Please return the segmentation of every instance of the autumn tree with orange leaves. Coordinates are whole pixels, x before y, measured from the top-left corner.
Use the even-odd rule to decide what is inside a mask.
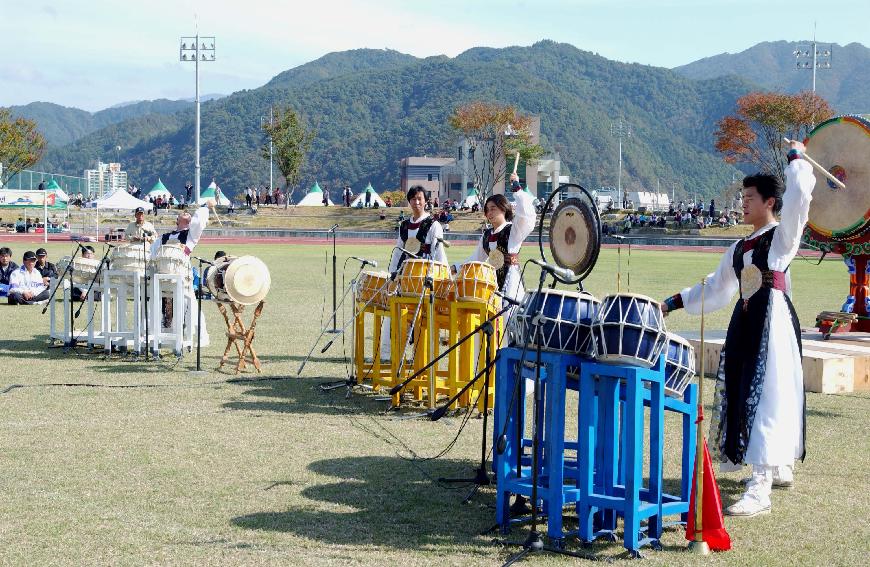
[[[804,140],[814,125],[832,116],[833,111],[825,99],[812,92],[806,91],[792,95],[779,93],[752,92],[738,99],[736,113],[722,118],[717,124],[715,135],[715,147],[723,155],[726,162],[732,164],[742,163],[755,165],[762,171],[776,175],[784,182],[784,170],[786,163],[783,138]]]
[[[506,155],[512,156],[518,152],[521,158],[528,163],[538,159],[543,153],[543,148],[533,142],[531,132],[532,118],[519,112],[514,106],[480,101],[475,101],[456,108],[449,118],[449,125],[462,135],[467,142],[470,152],[466,161],[468,173],[471,178],[482,202],[491,194],[495,186],[505,181]]]

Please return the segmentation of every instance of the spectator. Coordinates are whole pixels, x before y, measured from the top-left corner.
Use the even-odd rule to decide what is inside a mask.
[[[38,188],[39,191],[44,191],[45,189],[45,185],[43,181],[40,181]]]
[[[36,260],[35,268],[41,273],[45,285],[48,286],[51,278],[57,278],[58,274],[56,266],[47,260],[47,251],[43,248],[39,248],[36,252],[37,262]]]
[[[391,207],[393,206],[393,202],[391,197],[389,196],[387,196],[384,200],[387,207]]]
[[[2,247],[0,250],[0,297],[6,297],[8,294],[11,274],[18,269],[18,265],[11,260],[12,252],[10,248],[6,247]]]
[[[351,203],[352,193],[350,186],[346,185],[343,190],[343,197],[344,203],[346,207],[350,207]]]
[[[273,191],[273,203],[278,206],[281,202],[281,193],[279,188],[275,187]]]
[[[192,199],[193,194],[192,196],[193,185],[188,181],[185,185],[185,202],[189,203]]]
[[[261,197],[261,191],[259,186],[258,186],[254,188],[254,201],[256,204],[259,209]]]
[[[251,209],[253,200],[253,192],[252,187],[248,186],[245,191],[245,196],[246,204],[249,209]]]
[[[716,209],[715,208],[715,203],[713,199],[711,199],[709,207],[709,216],[711,220],[716,216],[715,213]]]
[[[49,296],[49,291],[43,280],[42,274],[35,267],[37,257],[33,251],[26,251],[23,257],[23,265],[11,274],[9,288],[8,299],[9,305],[28,305],[47,300]]]

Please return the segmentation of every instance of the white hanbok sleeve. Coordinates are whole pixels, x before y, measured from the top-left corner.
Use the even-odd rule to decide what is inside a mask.
[[[733,258],[737,242],[728,248],[715,272],[707,276],[707,283],[704,293],[704,312],[708,313],[716,311],[730,304],[733,297],[739,290],[739,283],[736,277],[733,266]],[[701,313],[701,283],[684,289],[680,293],[684,307],[688,313],[697,315]]]
[[[189,230],[186,245],[187,248],[192,251],[198,243],[199,240],[208,222],[209,216],[209,209],[206,205],[202,207],[199,207],[192,217],[189,227]]]
[[[799,247],[803,229],[808,219],[808,213],[816,180],[812,167],[805,159],[795,159],[785,168],[786,182],[786,189],[782,199],[781,220],[774,234],[768,261],[770,270],[784,271],[797,253]]]
[[[521,190],[514,193],[515,202],[514,217],[512,221],[512,225],[511,233],[508,240],[508,252],[513,254],[518,253],[524,241],[534,229],[537,213],[534,204],[534,197],[531,193]]]
[[[152,258],[155,257],[159,249],[162,245],[162,238],[156,238],[154,242],[151,244],[151,248],[150,255]]]
[[[438,237],[443,239],[444,235],[442,226],[439,221],[434,221],[427,235],[427,242],[433,251],[433,258],[435,261],[447,264],[448,262],[445,246],[436,240]]]

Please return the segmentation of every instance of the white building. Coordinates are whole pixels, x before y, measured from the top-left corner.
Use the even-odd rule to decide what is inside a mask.
[[[121,163],[108,163],[98,162],[96,169],[88,169],[84,171],[88,195],[92,198],[100,198],[111,193],[117,189],[122,189],[126,190],[128,186],[127,173],[121,170]]]

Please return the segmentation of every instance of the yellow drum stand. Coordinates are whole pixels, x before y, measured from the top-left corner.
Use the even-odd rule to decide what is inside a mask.
[[[389,316],[389,311],[371,301],[356,301],[354,345],[354,362],[357,380],[361,383],[370,379],[373,387],[391,387],[393,383],[393,374],[389,363],[381,362],[380,349],[380,344],[383,318]],[[371,335],[371,349],[372,359],[370,363],[365,362],[366,326],[367,314],[369,314],[373,325]]]
[[[470,381],[485,367],[486,348],[484,343],[476,344],[475,339],[470,339],[449,354],[449,368],[448,387],[452,397]],[[451,345],[470,332],[476,327],[494,315],[498,311],[492,304],[472,301],[456,301],[450,303],[450,314],[449,341]],[[478,395],[484,384],[484,376],[456,402],[455,407],[468,407]],[[498,351],[501,332],[501,317],[492,323],[497,331],[488,336],[481,332],[475,337],[490,340],[492,354]],[[494,407],[495,385],[492,381],[490,385],[488,407]],[[478,410],[483,411],[484,401],[481,395],[478,400]]]

